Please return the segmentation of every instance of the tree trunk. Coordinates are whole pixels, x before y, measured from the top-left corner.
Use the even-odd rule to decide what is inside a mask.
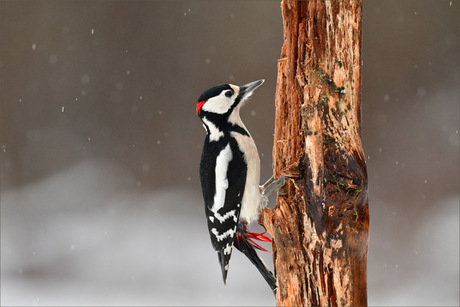
[[[352,306],[367,305],[367,260],[369,229],[369,215],[367,193],[367,174],[360,136],[361,88],[361,20],[362,0],[336,1],[332,0],[313,1],[282,1],[282,10],[284,25],[284,42],[278,66],[274,145],[273,154],[275,179],[282,175],[287,176],[288,180],[281,191],[286,194],[278,195],[276,207],[272,210],[264,209],[260,222],[273,237],[273,258],[278,281],[277,302],[278,306],[319,305],[347,305]]]

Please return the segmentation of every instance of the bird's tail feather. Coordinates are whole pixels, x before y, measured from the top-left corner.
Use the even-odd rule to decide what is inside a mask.
[[[240,231],[238,231],[237,238],[234,245],[239,251],[246,255],[249,260],[254,264],[268,284],[276,296],[277,282],[276,278],[263,261],[258,255],[254,247],[258,248],[262,250],[267,251],[259,246],[259,245],[252,241],[250,237],[248,238],[247,234],[253,234],[246,232],[245,228]],[[266,241],[271,240],[261,234],[254,234],[258,237],[263,236],[262,241]],[[257,240],[259,238],[253,237]]]
[[[231,256],[231,250],[229,254],[227,254],[223,251],[225,250],[221,250],[217,251],[219,263],[220,263],[222,272],[223,280],[224,284],[226,284],[226,280],[228,271],[230,258]]]

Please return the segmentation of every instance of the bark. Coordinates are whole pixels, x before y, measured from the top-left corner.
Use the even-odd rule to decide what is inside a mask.
[[[361,26],[362,0],[283,1],[284,41],[278,67],[275,132],[273,154],[275,179],[282,175],[289,178],[282,190],[285,194],[278,195],[276,207],[272,210],[264,209],[260,222],[273,237],[273,259],[278,282],[277,301],[278,306],[323,305],[347,305],[352,306],[367,305],[367,259],[369,230],[368,189],[366,168],[360,135],[361,89]]]

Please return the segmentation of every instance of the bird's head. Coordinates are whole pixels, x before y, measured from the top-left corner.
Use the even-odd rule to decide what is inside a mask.
[[[254,90],[260,86],[265,81],[262,79],[240,86],[229,84],[222,84],[208,89],[201,94],[198,100],[196,108],[197,115],[203,120],[204,117],[212,121],[219,120],[230,120],[232,113],[238,113],[239,118],[239,109],[245,100],[251,96]]]

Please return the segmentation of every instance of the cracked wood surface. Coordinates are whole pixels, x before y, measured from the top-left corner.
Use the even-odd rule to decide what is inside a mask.
[[[361,25],[362,1],[282,1],[284,41],[278,67],[274,146],[273,150],[274,174],[277,179],[281,175],[290,177],[283,189],[284,195],[278,195],[276,207],[272,210],[264,209],[260,222],[273,237],[273,258],[278,281],[277,304],[281,306],[320,305],[326,306],[345,305],[352,306],[367,305],[367,260],[369,229],[369,215],[367,195],[367,175],[360,135],[361,91]]]

